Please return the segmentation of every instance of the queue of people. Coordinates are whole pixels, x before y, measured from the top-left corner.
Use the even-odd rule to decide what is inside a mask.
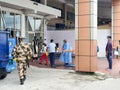
[[[50,61],[50,64],[51,68],[56,68],[56,63],[55,62],[56,56],[56,52],[58,52],[58,45],[55,44],[53,39],[51,39],[49,44],[47,46],[44,42],[43,45],[42,53],[43,53],[39,59],[39,64],[42,64],[43,60],[47,61],[46,62],[45,66],[46,65],[48,65],[48,57]],[[60,55],[60,60],[59,58],[60,62],[64,62],[64,66],[66,66],[70,64],[71,62],[72,64],[72,51],[71,53],[72,49],[71,46],[67,41],[65,38],[63,41],[62,51]],[[61,58],[62,57],[64,58]]]
[[[33,61],[35,60],[39,60],[39,64],[42,64],[45,59],[45,65],[48,65],[48,61],[50,61],[50,65],[52,68],[56,68],[55,60],[56,58],[56,52],[59,52],[59,48],[58,43],[56,44],[53,39],[51,39],[49,44],[47,46],[46,40],[45,38],[45,42],[42,42],[38,40],[36,36],[35,36],[31,44],[32,46],[33,55],[32,59]],[[62,53],[60,54],[60,60],[59,58],[60,62],[64,62],[64,66],[65,66],[69,65],[72,61],[72,54],[71,49],[72,51],[71,46],[66,39],[63,40]],[[62,55],[63,58],[61,58]]]

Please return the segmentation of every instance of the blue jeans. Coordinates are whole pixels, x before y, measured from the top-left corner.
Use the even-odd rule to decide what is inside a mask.
[[[52,66],[50,67],[55,66],[55,60],[56,56],[55,52],[51,52],[53,53],[49,53],[50,64]]]
[[[109,69],[112,69],[112,53],[108,53],[107,58],[109,66]]]

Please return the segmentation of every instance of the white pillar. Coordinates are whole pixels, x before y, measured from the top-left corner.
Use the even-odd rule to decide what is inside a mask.
[[[25,37],[25,15],[23,13],[21,16],[21,36],[24,37]]]
[[[47,5],[47,0],[44,0],[44,5]]]
[[[47,26],[48,22],[45,18],[44,21],[44,39],[48,40],[47,39]]]

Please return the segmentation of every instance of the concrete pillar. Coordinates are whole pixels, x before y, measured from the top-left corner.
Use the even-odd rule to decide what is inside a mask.
[[[67,8],[66,3],[63,3],[64,16],[64,22],[66,26],[67,24]]]
[[[112,0],[112,27],[113,31],[112,29],[113,39],[113,47],[115,47],[116,48],[119,43],[120,37],[120,0]]]
[[[75,0],[75,32],[76,36],[75,45],[76,43],[75,50],[75,70],[77,71],[94,72],[96,71],[97,67],[97,0]]]
[[[44,0],[44,5],[47,5],[47,0]]]
[[[25,15],[23,14],[21,14],[21,36],[25,37],[26,30],[25,27],[26,23],[25,25]]]
[[[44,19],[44,39],[47,39],[47,28],[48,20],[46,19]]]

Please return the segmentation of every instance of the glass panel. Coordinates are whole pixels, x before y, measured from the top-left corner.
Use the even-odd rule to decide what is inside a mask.
[[[21,32],[20,31],[16,31],[16,32],[15,36],[17,37],[21,36]]]
[[[2,21],[1,10],[0,11],[0,28],[2,28]]]
[[[40,37],[40,33],[35,33],[35,37],[36,35],[38,40]]]
[[[18,31],[11,30],[10,35],[10,37],[14,38],[21,35],[21,33],[22,32]]]
[[[40,29],[41,25],[41,19],[37,18],[35,20],[35,29],[36,31],[40,31],[41,27]]]
[[[4,14],[5,18],[6,28],[9,28],[14,29],[14,13],[6,12],[5,11],[5,16]]]
[[[75,14],[71,12],[67,12],[67,20],[73,21],[74,23],[75,19]]]
[[[16,30],[20,30],[20,16],[21,15],[17,14],[15,16],[15,28]]]
[[[28,17],[28,31],[34,31],[34,18],[29,16]]]
[[[29,36],[29,43],[31,43],[34,38],[34,34],[33,33],[29,33],[28,38]]]
[[[1,15],[1,9],[0,11],[0,28],[3,29],[3,17],[2,17],[4,13],[4,12],[3,10]]]

